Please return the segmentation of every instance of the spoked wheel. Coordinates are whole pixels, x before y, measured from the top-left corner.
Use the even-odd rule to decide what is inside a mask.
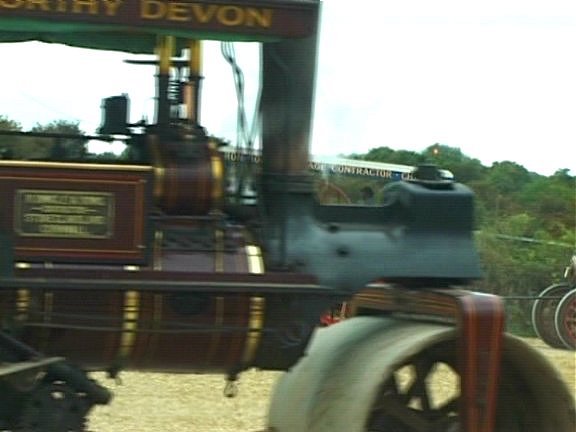
[[[455,365],[455,342],[444,342],[425,350],[398,366],[381,387],[367,424],[366,431],[374,432],[460,432],[459,410],[460,406],[460,378]],[[529,386],[510,363],[505,362],[501,377],[500,392],[497,410],[495,432],[536,432],[542,430],[535,426],[544,424],[538,416],[539,395],[530,395]]]
[[[34,390],[24,404],[22,410],[18,432],[81,432],[85,431],[85,426],[86,416],[90,406],[83,396],[79,395],[70,387],[64,383],[56,382],[54,383],[46,383],[40,384],[38,388]]]
[[[576,350],[576,289],[572,289],[571,291],[567,292],[557,305],[554,321],[557,334],[559,338],[568,350],[569,349]]]
[[[268,427],[276,432],[462,432],[463,422],[460,418],[460,377],[457,366],[458,338],[453,328],[440,325],[374,317],[353,317],[338,324],[318,330],[304,358],[280,379],[273,395],[269,412]],[[576,417],[572,395],[556,372],[542,356],[519,339],[505,334],[504,338],[498,399],[495,408],[495,426],[492,432],[573,432],[576,428]]]
[[[457,432],[460,430],[458,417],[459,403],[459,394],[458,390],[459,378],[451,363],[447,361],[441,351],[430,351],[414,358],[397,368],[383,385],[373,407],[373,411],[368,422],[367,431],[372,432],[390,432],[433,431]]]
[[[566,345],[560,337],[557,331],[555,319],[556,314],[556,310],[561,300],[570,290],[570,285],[566,283],[560,283],[549,286],[539,294],[539,298],[533,304],[531,315],[533,328],[538,337],[551,347],[561,349],[565,349]]]

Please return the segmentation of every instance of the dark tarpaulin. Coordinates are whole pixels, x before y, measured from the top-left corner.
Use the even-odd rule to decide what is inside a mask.
[[[163,35],[170,35],[186,39],[252,41],[257,39],[238,35],[220,34],[201,32],[195,33],[179,31],[171,31],[164,29],[148,29],[145,33],[139,29],[127,27],[122,29],[115,26],[67,23],[49,23],[32,20],[12,20],[0,19],[0,43],[35,41],[64,44],[75,47],[127,52],[138,54],[149,54],[153,53],[157,43],[157,37]],[[187,44],[184,39],[178,42],[178,49],[186,48]]]
[[[156,35],[144,34],[135,34],[129,31],[123,32],[116,31],[103,33],[77,32],[68,34],[62,33],[4,32],[0,33],[0,43],[4,43],[34,41],[63,44],[74,47],[114,51],[119,51],[137,54],[152,54],[156,45],[157,35],[163,34],[161,30]],[[197,39],[208,40],[212,39],[221,40],[230,40],[241,41],[246,39],[237,38],[233,39],[216,38],[209,35],[199,35]],[[177,42],[177,49],[187,48],[186,42],[181,40]]]

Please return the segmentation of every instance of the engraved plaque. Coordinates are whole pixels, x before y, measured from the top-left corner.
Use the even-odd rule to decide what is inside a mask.
[[[151,205],[153,169],[149,166],[27,161],[0,161],[0,232],[11,233],[15,260],[27,262],[112,263],[143,265],[149,258],[151,235],[147,216]]]
[[[15,199],[15,230],[20,236],[31,237],[73,238],[84,239],[103,239],[112,237],[114,221],[114,197],[112,193],[82,191],[50,190],[24,190],[16,190]]]

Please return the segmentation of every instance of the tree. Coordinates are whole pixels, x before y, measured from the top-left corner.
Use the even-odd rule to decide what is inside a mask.
[[[539,221],[540,229],[544,230],[551,234],[562,235],[566,227],[571,227],[576,231],[576,209],[575,178],[568,175],[567,171],[559,171],[549,178],[543,177],[536,178],[524,186],[518,195],[518,201],[521,206],[531,212]]]
[[[504,161],[502,162],[495,162],[488,172],[488,180],[499,193],[509,195],[519,191],[528,183],[531,181],[531,176],[527,169],[517,163],[509,161]]]
[[[2,135],[0,132],[0,147],[1,157],[6,159],[27,160],[80,160],[86,155],[87,151],[86,146],[87,140],[83,138],[75,138],[48,136]],[[57,120],[44,125],[38,123],[29,131],[35,133],[58,134],[80,136],[84,134],[79,127],[79,123],[66,120]],[[22,131],[21,125],[17,122],[0,115],[0,131]]]
[[[485,211],[484,216],[488,218],[484,222],[489,222],[490,218],[496,218],[522,211],[523,209],[518,200],[518,196],[525,187],[537,177],[537,175],[529,173],[525,168],[513,162],[495,162],[491,167],[486,170],[484,176],[470,183],[476,194],[477,199],[483,202]]]
[[[59,160],[79,160],[85,157],[87,153],[87,147],[86,149],[87,140],[83,138],[53,137],[48,138],[35,137],[34,140],[39,152],[44,154],[44,158]],[[75,121],[61,120],[56,120],[45,125],[37,124],[31,129],[31,132],[42,133],[83,136],[84,132],[79,128],[79,122]]]
[[[0,130],[14,131],[18,131],[21,130],[21,125],[17,122],[8,118],[4,115],[0,115]]]
[[[403,150],[396,151],[387,147],[379,147],[371,150],[365,154],[354,154],[349,156],[352,158],[362,160],[405,165],[416,166],[425,162],[424,157],[416,152]]]
[[[11,135],[4,135],[0,134],[0,158],[5,159],[12,159],[14,151],[14,147],[21,141],[20,137],[15,136]],[[8,118],[4,115],[0,115],[0,131],[21,131],[21,125],[17,122]]]
[[[464,155],[460,149],[436,143],[423,151],[423,155],[426,161],[432,163],[440,168],[447,169],[451,171],[458,182],[466,184],[476,181],[484,177],[486,172],[486,167],[484,167],[478,159],[474,159]]]

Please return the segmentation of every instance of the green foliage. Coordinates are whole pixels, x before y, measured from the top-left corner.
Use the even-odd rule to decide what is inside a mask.
[[[13,154],[13,146],[21,141],[20,137],[18,137],[7,135],[0,135],[0,158],[4,158],[8,159],[12,158]],[[21,131],[21,126],[18,122],[11,120],[4,116],[0,114],[0,131]]]
[[[576,198],[574,178],[569,176],[565,171],[559,171],[549,178],[541,177],[536,178],[524,185],[517,195],[519,205],[529,210],[542,224],[541,229],[559,236],[563,235],[563,228],[574,223],[574,214],[576,207]]]
[[[537,296],[542,290],[553,283],[561,281],[563,277],[563,271],[569,260],[571,253],[570,243],[563,243],[548,234],[537,229],[538,221],[525,213],[506,217],[492,225],[484,227],[477,235],[477,242],[485,277],[478,285],[479,290],[503,296],[506,304],[509,331],[522,335],[533,335],[530,312],[534,300],[520,298]],[[567,229],[564,239],[568,239],[570,235]],[[572,242],[574,236],[572,231]]]
[[[78,160],[83,158],[86,154],[86,146],[87,140],[80,138],[56,137],[18,136],[0,134],[0,148],[3,158],[21,160]],[[65,120],[57,120],[44,125],[37,124],[28,132],[69,135],[83,135],[78,122],[73,122]],[[0,130],[13,131],[22,131],[21,125],[17,122],[11,120],[4,116],[0,116]]]
[[[349,157],[355,159],[388,163],[415,166],[426,162],[424,155],[412,151],[400,150],[396,151],[387,147],[379,147],[369,151],[368,153],[364,155],[354,154]]]
[[[17,122],[8,118],[4,115],[0,115],[0,130],[16,131],[20,131],[21,129],[21,125]]]
[[[88,140],[81,138],[70,138],[66,137],[50,138],[48,143],[46,138],[40,138],[34,137],[33,141],[37,148],[44,152],[44,158],[58,160],[81,160],[87,153],[86,145]],[[68,135],[73,136],[80,136],[84,134],[79,127],[79,122],[75,122],[64,120],[57,120],[44,125],[37,124],[30,130],[33,132]]]

